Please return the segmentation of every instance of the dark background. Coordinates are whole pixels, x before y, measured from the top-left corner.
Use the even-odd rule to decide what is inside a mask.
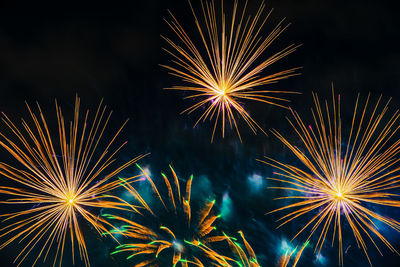
[[[0,109],[14,119],[27,116],[24,101],[32,103],[37,100],[48,115],[54,114],[54,98],[62,105],[65,113],[72,112],[75,94],[82,97],[82,107],[95,108],[101,98],[114,110],[112,126],[121,124],[129,116],[130,121],[122,137],[130,142],[122,154],[123,159],[147,152],[152,154],[141,162],[150,168],[155,177],[171,163],[183,179],[193,173],[199,184],[194,194],[199,196],[214,194],[219,210],[228,207],[229,214],[223,218],[225,225],[234,231],[242,228],[263,266],[275,266],[284,249],[282,245],[299,229],[296,223],[275,231],[277,215],[264,216],[265,212],[280,206],[272,199],[281,193],[266,189],[268,183],[263,179],[261,190],[257,190],[249,177],[271,176],[272,169],[255,161],[267,154],[276,158],[290,160],[294,159],[275,137],[262,135],[253,136],[246,125],[241,124],[242,144],[233,133],[222,139],[218,134],[214,143],[210,143],[212,125],[206,122],[193,129],[197,116],[179,115],[191,102],[182,100],[182,93],[166,91],[162,88],[180,83],[178,79],[169,76],[158,64],[166,64],[170,58],[160,50],[165,45],[159,34],[174,37],[163,21],[169,8],[183,24],[187,32],[196,34],[187,1],[148,0],[132,1],[128,4],[111,1],[107,3],[71,3],[43,5],[4,4],[1,9],[0,22]],[[344,114],[351,112],[358,92],[364,97],[371,91],[373,100],[381,94],[393,97],[391,111],[398,108],[400,101],[399,87],[400,83],[399,20],[395,2],[361,0],[343,1],[316,1],[271,0],[266,3],[268,8],[275,8],[269,24],[264,29],[264,37],[283,16],[292,24],[265,54],[270,54],[292,43],[302,44],[298,51],[271,67],[271,71],[279,71],[283,68],[303,66],[302,75],[280,83],[273,88],[297,91],[302,95],[290,96],[291,106],[299,111],[307,121],[311,120],[309,108],[312,104],[312,90],[324,97],[330,97],[332,81],[345,100]],[[256,103],[247,103],[246,107],[264,129],[275,128],[289,137],[293,134],[283,118],[290,114],[285,110]],[[112,247],[97,241],[94,234],[87,231],[89,257],[93,266],[122,266],[126,264],[123,257],[111,259],[108,255]],[[312,248],[307,248],[297,266],[337,266],[337,248],[326,244],[322,251],[325,261],[316,261]],[[345,266],[366,266],[368,263],[361,250],[357,249],[352,235],[346,235],[344,243],[345,249],[351,246],[344,258]],[[382,245],[383,257],[370,245],[369,252],[374,266],[399,266],[400,258]],[[12,266],[12,261],[18,250],[16,243],[0,251],[1,266]],[[399,249],[400,235],[396,233],[388,239]],[[249,10],[255,11],[260,1],[249,0]],[[396,219],[400,219],[400,213],[395,210],[389,212]],[[7,155],[2,151],[2,160],[7,160]],[[231,206],[226,205],[228,199],[232,200]]]

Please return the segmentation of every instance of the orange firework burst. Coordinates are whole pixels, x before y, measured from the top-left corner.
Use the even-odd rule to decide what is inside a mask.
[[[119,180],[110,182],[111,178],[143,156],[139,156],[115,168],[111,167],[115,160],[115,156],[126,143],[112,149],[119,134],[126,122],[122,126],[111,139],[103,150],[99,150],[99,143],[103,136],[112,112],[108,113],[106,107],[100,104],[91,123],[88,119],[90,113],[87,110],[82,126],[79,115],[80,100],[77,96],[73,121],[66,125],[60,107],[56,104],[56,112],[58,124],[58,138],[54,138],[55,134],[50,129],[39,105],[39,117],[27,106],[33,123],[31,127],[26,120],[22,120],[23,130],[19,130],[11,120],[4,114],[3,120],[11,134],[15,137],[14,141],[4,133],[0,133],[1,138],[0,145],[9,152],[12,157],[21,164],[22,168],[0,163],[0,174],[19,186],[0,186],[0,193],[11,198],[0,203],[29,207],[21,211],[1,215],[6,225],[0,229],[0,237],[7,238],[0,246],[0,250],[14,241],[19,243],[25,241],[25,245],[16,258],[14,262],[22,263],[35,247],[39,252],[32,265],[35,265],[39,258],[44,257],[43,261],[53,253],[54,257],[53,267],[58,262],[61,267],[65,243],[71,241],[72,249],[72,257],[74,263],[74,245],[78,244],[80,258],[84,260],[86,266],[90,265],[84,237],[79,224],[80,218],[86,221],[100,233],[107,231],[106,226],[111,226],[108,222],[91,211],[92,209],[109,208],[123,209],[121,202],[115,197],[104,195],[109,191],[119,186]],[[130,177],[126,180],[134,180],[136,177]],[[50,254],[51,248],[56,250]]]
[[[172,183],[164,173],[162,175],[166,188],[164,197],[146,171],[139,167],[147,182],[151,185],[152,191],[158,203],[149,204],[144,198],[130,183],[123,181],[122,183],[139,204],[131,206],[136,218],[131,220],[115,215],[102,215],[108,218],[118,220],[124,224],[119,229],[110,231],[113,233],[122,234],[124,238],[128,238],[128,243],[118,246],[116,251],[111,254],[129,253],[127,259],[135,257],[136,267],[145,266],[158,266],[177,265],[186,266],[190,265],[199,266],[231,266],[228,262],[236,261],[220,254],[210,247],[212,243],[226,240],[228,236],[211,234],[215,229],[214,223],[219,216],[213,214],[214,201],[209,202],[192,216],[193,212],[191,202],[191,188],[193,176],[187,181],[183,192],[182,192],[179,180],[174,170],[170,167],[173,177]]]
[[[296,147],[275,130],[271,132],[288,147],[302,163],[305,168],[300,168],[268,158],[267,163],[279,170],[276,174],[281,178],[269,178],[284,185],[275,188],[287,191],[291,195],[277,199],[290,199],[296,202],[271,212],[293,209],[278,220],[282,222],[279,227],[302,216],[311,216],[294,237],[295,238],[309,228],[308,241],[314,233],[320,232],[314,251],[320,252],[328,233],[332,228],[332,246],[336,237],[339,244],[339,264],[343,266],[342,226],[345,221],[350,227],[359,247],[361,247],[369,261],[366,242],[368,239],[381,254],[376,240],[380,240],[392,251],[398,253],[387,239],[380,233],[377,222],[400,232],[400,223],[393,219],[381,215],[370,208],[382,206],[400,207],[400,202],[392,191],[400,186],[399,171],[399,164],[400,139],[393,140],[399,128],[398,121],[400,112],[396,111],[391,117],[386,117],[389,101],[381,107],[381,96],[375,105],[369,105],[369,95],[364,106],[359,103],[359,96],[356,102],[347,138],[342,140],[342,130],[340,94],[336,101],[334,96],[332,108],[330,108],[327,101],[321,106],[318,96],[313,94],[316,109],[311,111],[314,119],[314,126],[306,126],[299,115],[293,110],[294,122],[289,121],[303,145],[303,149]]]
[[[252,100],[283,107],[288,100],[277,97],[278,93],[292,93],[294,92],[267,90],[254,88],[273,83],[296,74],[297,67],[271,74],[265,74],[265,70],[272,64],[295,51],[297,46],[291,45],[279,52],[265,59],[260,57],[271,44],[288,26],[283,25],[283,19],[266,38],[261,37],[261,30],[272,12],[263,17],[265,3],[261,4],[254,18],[245,18],[247,3],[245,5],[242,12],[238,11],[238,5],[236,0],[231,15],[231,19],[227,19],[224,13],[224,7],[223,0],[221,0],[221,18],[217,16],[214,0],[210,3],[201,1],[203,21],[200,21],[189,0],[189,2],[202,43],[201,48],[194,43],[178,21],[171,13],[172,21],[166,21],[178,38],[179,42],[163,37],[170,46],[171,50],[163,49],[174,58],[172,66],[162,66],[169,70],[171,74],[180,78],[189,85],[175,86],[169,89],[186,91],[191,94],[185,98],[196,98],[200,101],[181,112],[189,114],[204,107],[204,111],[195,124],[195,126],[202,120],[215,120],[211,140],[213,140],[218,121],[221,120],[222,126],[222,136],[224,137],[226,124],[235,129],[241,139],[236,119],[236,117],[243,119],[255,134],[259,130],[264,131],[247,112],[239,101],[244,100]]]

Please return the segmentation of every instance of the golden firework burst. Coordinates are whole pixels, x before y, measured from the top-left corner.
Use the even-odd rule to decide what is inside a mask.
[[[311,216],[292,239],[297,237],[309,228],[308,241],[315,233],[319,236],[314,250],[320,252],[329,232],[332,231],[332,246],[336,238],[339,244],[339,264],[343,266],[343,248],[342,244],[344,223],[350,227],[358,246],[362,248],[371,265],[367,250],[368,239],[381,254],[376,240],[380,240],[392,251],[398,253],[381,232],[383,225],[400,232],[400,223],[396,220],[382,215],[375,210],[381,206],[400,207],[398,195],[392,191],[400,186],[399,171],[399,161],[400,141],[395,135],[399,128],[399,112],[397,111],[391,116],[385,116],[388,110],[389,101],[382,105],[382,96],[375,105],[369,105],[370,95],[363,106],[357,98],[347,138],[341,138],[346,129],[342,126],[341,111],[341,100],[339,94],[336,101],[332,88],[333,95],[332,108],[326,100],[322,106],[317,95],[313,94],[315,105],[312,115],[314,119],[313,125],[306,126],[298,113],[293,111],[294,122],[289,119],[291,125],[302,144],[302,148],[295,146],[285,138],[277,130],[272,130],[273,134],[299,159],[304,169],[269,158],[264,162],[277,169],[278,178],[268,178],[283,184],[272,188],[285,190],[289,195],[277,199],[282,200],[292,200],[296,202],[277,209],[271,212],[292,210],[279,219],[280,223],[279,227],[302,217]]]
[[[293,68],[270,74],[266,74],[266,70],[274,63],[294,52],[298,46],[291,45],[277,53],[270,56],[265,59],[261,57],[270,46],[290,24],[284,26],[283,21],[279,22],[269,35],[263,39],[261,32],[271,12],[264,15],[265,5],[263,1],[253,18],[246,18],[247,1],[241,13],[236,0],[233,5],[233,10],[229,12],[232,18],[227,18],[224,12],[224,4],[221,0],[221,17],[217,14],[214,0],[210,2],[201,1],[202,13],[199,17],[189,1],[201,42],[201,46],[195,43],[187,33],[172,13],[170,13],[172,20],[166,22],[178,38],[178,42],[166,37],[162,38],[168,43],[172,49],[163,49],[173,57],[171,66],[163,65],[171,74],[180,78],[188,84],[175,86],[168,89],[185,91],[190,94],[186,98],[199,100],[181,113],[189,114],[197,110],[203,110],[194,127],[202,120],[215,120],[211,140],[212,142],[219,119],[222,124],[222,134],[224,138],[226,125],[235,130],[241,140],[237,122],[237,118],[243,119],[255,134],[259,130],[265,133],[261,126],[255,121],[245,109],[241,101],[250,100],[257,101],[285,108],[286,99],[280,98],[278,94],[293,93],[288,91],[269,90],[264,88],[258,88],[298,74],[298,68]]]
[[[100,149],[100,141],[102,140],[112,112],[107,113],[107,107],[100,103],[95,114],[93,121],[89,121],[89,109],[85,114],[83,122],[79,115],[80,99],[76,97],[73,121],[66,125],[60,107],[56,104],[56,113],[58,125],[58,130],[52,132],[38,103],[39,116],[35,114],[27,103],[32,123],[22,120],[22,131],[4,114],[2,119],[6,126],[5,130],[0,133],[1,138],[0,145],[19,163],[20,167],[0,162],[0,174],[9,180],[10,186],[0,185],[0,194],[10,198],[0,203],[13,205],[24,209],[20,211],[0,215],[6,225],[0,228],[0,237],[6,239],[0,246],[0,250],[13,242],[26,242],[15,260],[20,265],[34,249],[38,251],[36,259],[29,264],[35,265],[41,256],[44,262],[48,257],[54,257],[53,265],[62,264],[65,243],[70,241],[72,248],[72,259],[75,263],[74,248],[77,242],[80,257],[84,262],[86,266],[90,266],[84,235],[81,230],[79,221],[83,220],[87,222],[99,233],[105,232],[110,224],[92,211],[102,208],[110,208],[125,209],[118,198],[106,194],[120,185],[118,180],[109,180],[143,156],[136,157],[124,164],[114,167],[116,155],[126,143],[116,146],[116,140],[126,122],[111,137],[104,149]],[[135,180],[137,177],[130,177],[125,180]]]

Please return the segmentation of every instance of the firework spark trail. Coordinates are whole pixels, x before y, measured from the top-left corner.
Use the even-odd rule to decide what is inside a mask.
[[[255,254],[254,251],[251,246],[246,240],[242,231],[238,231],[239,234],[243,243],[244,244],[239,243],[237,239],[233,237],[230,237],[224,234],[227,238],[226,240],[234,255],[237,260],[236,262],[238,266],[243,267],[261,267],[258,262]],[[243,245],[244,245],[245,249],[242,249]]]
[[[0,163],[0,174],[4,177],[9,179],[18,186],[0,186],[0,194],[11,198],[0,203],[26,207],[20,211],[1,215],[3,222],[8,224],[0,228],[0,237],[6,239],[0,246],[0,250],[13,242],[22,242],[26,243],[14,261],[20,265],[34,249],[40,251],[31,265],[34,266],[41,256],[44,262],[53,253],[54,257],[53,266],[62,264],[65,243],[70,239],[72,250],[72,259],[75,263],[74,248],[77,242],[80,257],[84,262],[86,266],[90,266],[85,240],[79,224],[81,220],[88,222],[97,232],[101,233],[108,230],[105,226],[112,227],[109,223],[91,210],[105,208],[126,209],[116,196],[105,195],[110,191],[120,186],[119,180],[109,180],[144,156],[138,156],[124,164],[113,167],[116,155],[127,142],[112,148],[126,122],[116,132],[103,150],[100,149],[100,144],[112,113],[107,111],[107,107],[100,102],[92,122],[89,119],[88,109],[81,126],[79,117],[80,99],[76,97],[73,121],[66,125],[60,108],[56,101],[56,111],[58,126],[58,135],[49,127],[39,104],[36,104],[40,115],[36,115],[27,103],[33,127],[26,120],[22,119],[23,130],[20,130],[4,113],[2,120],[13,137],[7,137],[5,133],[0,132],[0,144],[15,160],[21,164],[21,168],[9,165],[5,163]],[[125,179],[133,181],[139,177],[129,177]],[[50,252],[53,247],[56,252]]]
[[[309,241],[308,241],[303,244],[303,245],[297,253],[298,254],[295,254],[297,250],[297,247],[291,251],[286,251],[285,255],[282,256],[279,262],[278,266],[281,267],[287,267],[291,261],[293,255],[296,255],[293,260],[292,259],[292,263],[291,267],[296,267],[298,262],[299,261],[304,250],[308,245],[309,243]]]
[[[234,3],[231,20],[227,19],[224,13],[224,4],[221,0],[221,18],[217,16],[214,2],[201,2],[202,14],[198,16],[189,2],[203,46],[195,44],[171,12],[171,21],[164,20],[180,40],[176,42],[166,37],[162,38],[170,45],[171,49],[163,49],[173,58],[171,66],[163,65],[173,75],[182,79],[188,85],[179,85],[167,89],[179,90],[191,93],[187,98],[200,100],[182,112],[189,114],[204,107],[204,111],[197,121],[194,126],[203,120],[215,120],[211,140],[212,142],[219,120],[222,124],[222,134],[224,138],[226,124],[235,129],[241,140],[236,117],[243,119],[255,134],[259,130],[265,133],[261,126],[252,118],[242,105],[241,100],[253,100],[281,107],[285,107],[287,100],[276,95],[295,92],[277,91],[265,89],[256,89],[256,87],[267,85],[298,74],[298,68],[287,69],[274,74],[265,74],[265,70],[278,61],[295,51],[299,46],[292,45],[265,59],[261,58],[264,53],[289,25],[284,25],[283,20],[279,22],[270,34],[265,39],[261,35],[261,31],[272,11],[264,16],[265,5],[263,1],[253,19],[245,17],[247,1],[241,14],[236,0]],[[202,16],[204,21],[198,19]]]
[[[328,234],[332,229],[332,247],[336,237],[339,244],[339,264],[343,265],[342,225],[344,220],[350,227],[358,246],[362,248],[371,265],[370,259],[367,252],[367,241],[369,240],[382,256],[376,240],[380,240],[393,252],[398,253],[390,243],[381,233],[376,223],[379,222],[390,228],[400,232],[400,222],[391,218],[383,216],[369,208],[370,205],[400,207],[400,201],[396,199],[399,195],[392,192],[400,186],[399,163],[400,140],[394,137],[399,128],[398,120],[400,116],[398,110],[390,117],[386,117],[389,101],[381,106],[382,96],[375,105],[370,105],[369,95],[364,106],[360,104],[358,95],[353,114],[350,131],[347,139],[342,139],[342,128],[340,94],[336,100],[334,96],[331,109],[326,101],[322,106],[317,95],[313,94],[316,109],[312,111],[315,125],[307,127],[299,115],[292,110],[294,121],[288,120],[303,144],[303,150],[292,144],[277,131],[272,129],[273,134],[301,161],[305,168],[300,168],[268,158],[265,162],[278,170],[275,174],[281,177],[270,179],[283,184],[274,188],[291,192],[289,196],[277,198],[280,200],[292,200],[296,202],[277,209],[271,212],[292,210],[279,219],[280,227],[300,217],[310,216],[307,223],[300,229],[293,239],[304,233],[306,229],[310,229],[309,239],[320,230],[315,248],[319,254]]]
[[[183,266],[231,266],[230,262],[235,262],[235,260],[220,254],[209,245],[229,239],[225,234],[213,234],[215,230],[214,222],[220,217],[213,214],[214,201],[208,202],[199,211],[193,210],[191,203],[191,187],[193,176],[186,182],[186,186],[182,188],[174,170],[170,165],[173,181],[169,180],[165,174],[162,175],[166,190],[162,191],[156,185],[146,171],[139,167],[146,180],[150,184],[154,196],[153,200],[158,200],[158,205],[149,205],[132,184],[124,181],[121,182],[138,203],[132,206],[132,210],[137,219],[127,219],[121,216],[104,214],[106,218],[120,221],[124,224],[117,230],[109,231],[125,237],[128,241],[120,246],[111,254],[130,253],[127,259],[135,257],[137,267],[142,266],[162,266],[170,261],[174,267],[179,263]]]

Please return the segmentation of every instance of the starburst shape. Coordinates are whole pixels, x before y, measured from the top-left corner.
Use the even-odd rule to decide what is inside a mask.
[[[294,202],[271,212],[287,212],[279,219],[280,227],[290,222],[303,218],[307,220],[299,229],[293,239],[309,230],[307,241],[314,235],[318,236],[314,251],[320,252],[325,241],[331,234],[333,246],[336,238],[339,245],[339,264],[343,266],[343,225],[349,226],[358,246],[363,250],[371,265],[371,261],[367,253],[368,241],[381,253],[377,241],[378,239],[393,252],[398,253],[381,231],[385,227],[400,232],[400,222],[389,217],[382,215],[376,210],[380,207],[400,207],[399,195],[393,190],[400,188],[399,160],[400,140],[396,137],[399,127],[399,112],[397,111],[391,116],[387,116],[389,101],[382,105],[382,97],[374,104],[370,104],[370,95],[363,106],[358,97],[356,102],[350,126],[342,126],[341,111],[341,99],[339,94],[336,101],[334,96],[331,107],[326,100],[322,106],[317,95],[313,94],[316,109],[311,111],[315,123],[307,126],[297,112],[292,111],[294,119],[289,121],[301,145],[297,147],[277,131],[272,129],[273,134],[293,153],[300,162],[303,167],[298,167],[269,158],[265,162],[278,170],[274,174],[279,177],[269,179],[282,184],[271,188],[279,189],[287,192],[288,196],[276,198],[283,201],[290,200]]]
[[[276,40],[289,25],[284,25],[282,20],[264,39],[261,32],[272,12],[264,14],[266,4],[262,3],[253,18],[246,16],[247,1],[241,12],[236,0],[233,5],[233,10],[229,12],[230,18],[224,14],[224,4],[221,0],[221,13],[218,17],[214,1],[201,3],[202,10],[201,15],[197,15],[189,0],[190,6],[194,17],[200,41],[196,43],[174,16],[171,12],[172,19],[166,22],[178,38],[178,42],[166,37],[162,37],[169,45],[171,49],[164,49],[173,59],[171,65],[163,65],[171,74],[180,78],[187,85],[178,85],[167,89],[184,91],[189,95],[185,98],[193,99],[197,102],[182,112],[190,114],[195,111],[201,111],[201,115],[196,122],[195,127],[200,121],[215,120],[211,140],[212,142],[219,120],[222,125],[222,136],[225,137],[225,129],[229,124],[230,130],[234,128],[241,140],[237,118],[241,118],[255,134],[259,130],[265,133],[261,126],[252,118],[244,106],[244,101],[251,100],[285,108],[287,100],[278,95],[294,92],[265,89],[265,86],[298,74],[298,68],[293,68],[274,73],[266,73],[271,65],[295,51],[298,46],[292,45],[268,57],[263,58],[271,44]]]
[[[106,194],[120,186],[119,180],[111,181],[111,179],[143,156],[138,156],[123,164],[116,163],[116,155],[126,143],[115,145],[119,135],[126,122],[111,137],[105,147],[101,148],[101,141],[106,134],[106,129],[112,112],[107,113],[107,107],[100,103],[92,121],[89,120],[89,109],[85,114],[83,121],[79,114],[80,100],[77,96],[72,122],[66,124],[60,107],[56,103],[57,131],[53,131],[47,122],[41,108],[38,103],[39,116],[35,114],[27,103],[32,123],[22,119],[22,131],[4,114],[2,120],[6,126],[0,133],[0,146],[6,150],[15,161],[15,164],[0,163],[0,174],[9,181],[10,186],[0,185],[0,194],[10,198],[0,202],[22,210],[2,215],[4,226],[0,228],[0,236],[3,240],[0,246],[0,250],[12,243],[25,243],[15,260],[19,265],[34,251],[38,252],[35,259],[29,263],[33,267],[41,257],[45,260],[50,257],[54,257],[53,266],[57,265],[61,266],[66,242],[70,243],[72,248],[72,261],[75,262],[74,249],[77,243],[80,257],[84,262],[86,266],[90,265],[84,234],[81,229],[81,224],[84,220],[99,233],[104,233],[111,224],[99,216],[98,211],[103,208],[125,209],[119,198]],[[133,181],[138,177],[127,177],[126,180]]]

